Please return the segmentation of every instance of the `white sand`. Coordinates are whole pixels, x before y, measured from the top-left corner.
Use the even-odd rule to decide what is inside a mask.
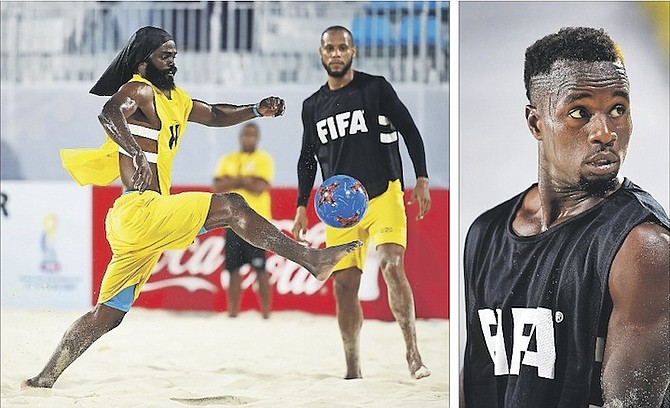
[[[20,381],[37,374],[49,357],[65,330],[84,311],[32,311],[2,310],[1,333],[1,406],[6,407],[150,407],[229,406],[305,408],[374,407],[448,407],[448,320],[417,320],[417,334],[423,359],[433,376],[420,380],[411,379],[407,368],[401,333],[397,323],[365,320],[362,331],[361,358],[364,379],[344,381],[345,365],[339,331],[334,317],[312,315],[300,312],[275,312],[269,320],[263,320],[257,312],[246,312],[232,320],[224,313],[169,312],[136,308],[131,311],[120,326],[104,336],[67,369],[52,389],[20,389]]]

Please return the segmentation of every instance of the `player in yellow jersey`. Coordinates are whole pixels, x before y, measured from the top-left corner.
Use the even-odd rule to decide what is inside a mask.
[[[274,160],[270,154],[258,148],[259,132],[258,126],[254,123],[248,123],[240,130],[240,149],[221,158],[215,171],[214,186],[214,192],[234,192],[242,195],[252,209],[268,220],[272,218],[271,211],[270,183],[274,177]],[[226,268],[229,274],[228,297],[228,313],[230,317],[236,317],[239,310],[241,298],[241,282],[240,269],[244,264],[249,264],[255,269],[258,285],[258,294],[263,318],[268,318],[271,306],[271,291],[268,274],[266,272],[266,255],[265,250],[256,247],[243,240],[231,229],[227,228],[225,232],[225,260]]]
[[[253,105],[210,104],[199,100],[192,100],[184,90],[174,84],[176,45],[170,34],[160,28],[144,27],[137,31],[91,90],[94,95],[111,96],[98,117],[107,134],[106,143],[99,149],[69,149],[62,152],[63,165],[80,184],[108,184],[120,176],[125,193],[115,201],[106,218],[106,232],[113,254],[102,282],[97,305],[73,323],[40,373],[24,382],[26,386],[50,388],[66,368],[100,337],[120,324],[149,277],[163,250],[187,248],[199,233],[216,228],[228,227],[255,246],[277,253],[303,266],[319,280],[327,279],[338,261],[361,244],[356,241],[337,247],[320,250],[306,247],[289,238],[249,207],[241,195],[233,193],[215,194],[200,192],[192,192],[170,195],[172,161],[181,141],[187,121],[214,127],[230,126],[258,117],[275,117],[284,114],[284,100],[271,96]]]

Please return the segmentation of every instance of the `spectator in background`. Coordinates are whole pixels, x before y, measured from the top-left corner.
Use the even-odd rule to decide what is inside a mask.
[[[257,213],[268,220],[272,219],[271,212],[270,183],[274,177],[274,160],[267,152],[257,149],[259,138],[259,127],[254,123],[248,123],[243,126],[239,134],[240,150],[222,157],[217,166],[214,181],[214,193],[224,193],[231,192],[240,194]],[[228,302],[228,313],[230,317],[236,317],[239,311],[241,298],[241,284],[240,269],[244,264],[249,264],[255,269],[258,285],[258,294],[263,318],[269,318],[271,306],[271,293],[268,275],[265,268],[266,258],[266,251],[250,244],[241,238],[230,228],[225,229],[225,265],[229,273]]]

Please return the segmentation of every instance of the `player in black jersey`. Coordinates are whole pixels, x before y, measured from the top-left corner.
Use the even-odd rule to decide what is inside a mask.
[[[299,193],[296,215],[292,233],[300,241],[307,227],[306,208],[317,170],[317,159],[324,180],[334,174],[345,174],[356,178],[364,185],[371,200],[363,220],[355,227],[343,229],[326,228],[326,245],[331,246],[350,237],[364,241],[372,239],[376,248],[382,273],[388,288],[389,301],[393,315],[400,325],[406,345],[406,357],[412,378],[422,378],[431,374],[423,364],[416,342],[414,302],[412,291],[404,270],[404,256],[407,230],[402,188],[402,169],[398,143],[398,133],[402,134],[414,166],[417,182],[409,203],[419,202],[419,213],[416,219],[422,219],[431,207],[423,141],[407,109],[398,97],[391,85],[382,76],[374,76],[350,69],[356,52],[351,32],[342,26],[332,26],[322,33],[320,51],[321,61],[328,75],[327,83],[305,101],[302,110],[303,132],[302,148],[298,164]],[[347,366],[346,379],[361,378],[359,355],[359,335],[363,319],[358,293],[367,246],[363,246],[335,266],[333,275],[337,308],[337,317],[343,341]]]
[[[566,28],[540,39],[527,49],[524,74],[528,101],[525,113],[527,126],[538,144],[539,166],[538,182],[517,196],[481,215],[471,226],[466,239],[464,259],[467,338],[463,374],[465,406],[479,408],[668,407],[670,403],[669,320],[670,285],[669,246],[670,239],[668,215],[652,197],[630,181],[619,176],[632,130],[629,84],[620,49],[602,29]]]

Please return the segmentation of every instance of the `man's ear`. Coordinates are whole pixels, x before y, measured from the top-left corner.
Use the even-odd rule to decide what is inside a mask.
[[[525,105],[525,114],[527,125],[531,133],[535,139],[540,140],[542,139],[542,132],[540,124],[540,117],[538,111],[536,107],[532,105]]]

